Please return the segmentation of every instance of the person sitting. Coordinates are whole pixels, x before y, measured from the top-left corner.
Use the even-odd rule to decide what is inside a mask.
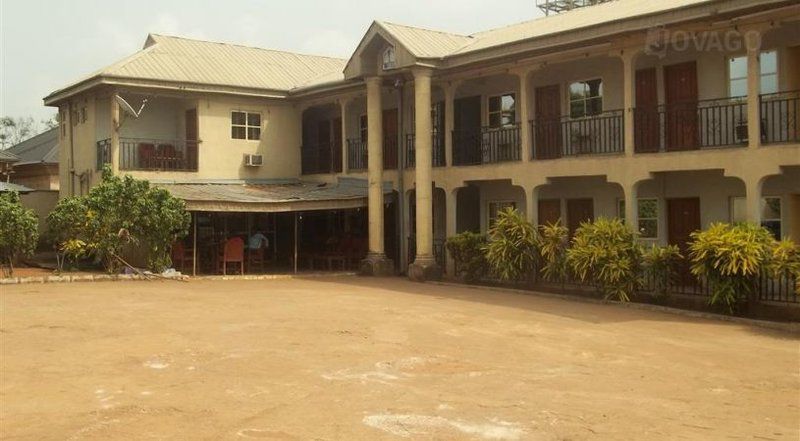
[[[247,248],[253,250],[264,248],[269,248],[269,239],[259,230],[258,230],[249,237],[247,244]]]
[[[266,256],[265,249],[269,247],[269,240],[262,232],[257,230],[254,234],[249,237],[246,246],[248,250],[248,267],[251,272],[257,265],[263,273],[266,261]]]

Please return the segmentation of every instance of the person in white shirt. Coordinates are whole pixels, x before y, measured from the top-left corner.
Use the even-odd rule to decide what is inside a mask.
[[[256,250],[262,248],[269,248],[269,240],[261,231],[257,231],[249,237],[247,245],[247,249]]]

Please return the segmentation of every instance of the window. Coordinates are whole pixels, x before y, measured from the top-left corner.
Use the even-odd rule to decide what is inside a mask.
[[[741,97],[747,95],[747,56],[731,57],[729,63],[729,97]],[[777,61],[777,55],[776,51],[770,51],[760,53],[761,79],[761,93],[764,94],[776,93],[778,88]]]
[[[361,115],[359,121],[359,130],[360,138],[363,142],[367,142],[368,136],[368,120],[366,115]]]
[[[603,106],[602,99],[603,92],[601,79],[593,79],[595,80],[581,81],[572,83],[569,87],[569,105],[571,118],[578,118],[595,115],[602,113]]]
[[[507,94],[489,97],[488,105],[489,127],[503,127],[513,125],[516,123],[515,109],[515,94],[511,93]]]
[[[638,230],[640,238],[647,239],[653,239],[658,237],[658,198],[642,198],[637,200],[638,208],[637,218],[638,224]],[[619,199],[617,203],[617,217],[624,220],[625,218],[625,203],[624,199]]]
[[[508,208],[516,209],[516,202],[512,201],[489,201],[488,204],[488,208],[487,212],[488,216],[488,221],[487,226],[491,227],[496,219],[499,212],[504,210]]]
[[[761,225],[770,231],[775,238],[780,240],[782,232],[782,225],[781,221],[782,213],[782,201],[780,197],[764,197],[761,201]],[[731,199],[730,209],[731,209],[730,219],[732,223],[744,222],[747,218],[746,213],[746,197],[735,197]]]
[[[257,113],[241,111],[231,111],[231,138],[236,139],[259,140],[261,133],[261,114]]]
[[[389,47],[384,50],[382,64],[383,70],[388,70],[396,68],[396,60],[395,51],[394,47]]]
[[[80,121],[81,123],[85,123],[87,119],[87,111],[86,107],[82,107],[80,110]]]

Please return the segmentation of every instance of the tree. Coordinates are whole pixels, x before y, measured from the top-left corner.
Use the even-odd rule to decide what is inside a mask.
[[[87,252],[85,233],[87,220],[87,214],[86,197],[67,197],[59,201],[47,218],[48,232],[48,237],[62,257],[59,261],[59,270],[63,269],[64,262],[68,259],[74,263]]]
[[[48,118],[40,120],[37,124],[33,117],[20,117],[16,118],[5,116],[0,118],[0,148],[4,149],[10,147],[42,132],[58,126],[57,116],[54,114]]]
[[[0,193],[0,262],[7,265],[7,275],[13,275],[13,263],[16,258],[33,255],[38,238],[38,220],[33,210],[27,209],[22,206],[18,194],[14,192]]]
[[[518,281],[531,274],[535,268],[537,252],[538,236],[535,227],[529,222],[516,210],[512,208],[508,208],[499,212],[497,217],[489,230],[489,241],[485,247],[486,259],[494,273],[503,281]]]

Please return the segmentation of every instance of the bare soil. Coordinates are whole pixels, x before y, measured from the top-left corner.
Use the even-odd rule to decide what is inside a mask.
[[[620,440],[733,439],[798,440],[800,436],[800,340],[794,336],[738,324],[481,289],[417,284],[401,279],[333,277],[262,281],[120,282],[0,286],[0,342],[2,349],[0,388],[0,438],[12,440],[111,440],[165,439],[198,440],[381,440],[385,439],[480,440]]]

